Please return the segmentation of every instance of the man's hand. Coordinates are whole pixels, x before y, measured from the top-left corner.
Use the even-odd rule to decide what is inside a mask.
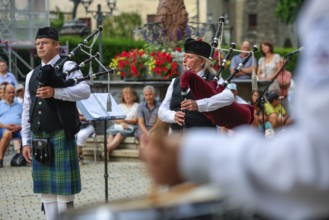
[[[181,126],[182,126],[185,120],[185,113],[181,111],[177,111],[175,114],[174,121],[175,119],[175,123],[176,123]]]
[[[41,98],[50,98],[54,96],[54,88],[49,86],[43,86],[45,87],[41,87],[37,89],[36,93],[36,97]]]
[[[148,170],[154,181],[160,184],[164,184],[175,185],[183,182],[183,179],[179,171],[178,163],[179,153],[179,148],[181,143],[181,139],[182,139],[181,135],[172,135],[168,137],[162,135],[158,135],[154,134],[156,135],[151,135],[150,141],[149,141],[147,146],[144,150],[143,154]]]
[[[24,157],[27,162],[28,163],[32,163],[31,147],[32,146],[27,146],[27,145],[23,147],[23,152],[22,152]]]
[[[187,99],[185,101],[184,99],[181,103],[181,110],[185,110],[194,111],[198,110],[198,106],[195,100]]]

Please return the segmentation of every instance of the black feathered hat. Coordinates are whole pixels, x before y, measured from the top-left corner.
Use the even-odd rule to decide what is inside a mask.
[[[190,38],[189,38],[185,41],[184,48],[185,53],[189,53],[198,55],[203,57],[209,60],[209,59],[211,52],[211,47],[208,43],[204,42],[201,40],[197,40]]]
[[[42,27],[44,28],[39,28],[35,39],[42,38],[48,38],[52,39],[56,41],[58,41],[58,33],[56,29],[51,27]]]

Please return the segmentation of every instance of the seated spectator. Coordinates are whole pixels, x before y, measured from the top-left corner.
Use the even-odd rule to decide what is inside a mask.
[[[265,115],[262,109],[258,109],[255,114],[255,118],[257,129],[265,135],[265,136],[270,138],[274,136],[274,130],[272,125],[268,120],[268,118],[266,114]]]
[[[235,71],[235,67],[236,69],[241,62],[245,59],[247,55],[246,51],[250,51],[250,44],[248,41],[244,41],[241,45],[241,53],[232,57],[230,67],[230,71],[232,75]],[[251,79],[252,73],[253,70],[257,68],[257,63],[256,59],[253,60],[252,58],[247,61],[247,62],[234,77],[234,79]]]
[[[121,141],[126,137],[130,136],[134,136],[134,133],[137,127],[137,105],[138,107],[137,99],[137,95],[135,91],[130,87],[126,87],[122,89],[119,106],[122,110],[126,117],[125,119],[119,120],[115,120],[113,124],[106,130],[109,135],[107,139],[107,148],[109,156],[113,150],[118,147]]]
[[[258,90],[254,90],[251,92],[251,96],[250,103],[251,105],[256,106],[256,102],[258,99],[260,95],[260,91]]]
[[[0,85],[3,82],[7,82],[11,84],[16,88],[18,84],[16,78],[12,73],[7,71],[8,68],[7,63],[5,60],[0,60]]]
[[[3,167],[3,158],[6,151],[9,145],[11,140],[15,139],[14,144],[15,151],[18,153],[20,152],[21,142],[21,137],[20,133],[21,127],[22,105],[14,100],[15,94],[15,89],[13,85],[8,84],[3,87],[4,93],[4,98],[0,102],[0,168]]]
[[[0,87],[0,100],[2,100],[3,96],[3,89],[4,85],[1,84]]]
[[[140,148],[143,149],[147,144],[150,134],[150,129],[152,129],[156,122],[158,113],[158,110],[161,103],[155,99],[156,94],[153,86],[145,86],[143,90],[144,100],[144,101],[139,104],[137,109],[138,127],[135,133],[135,137],[140,141]]]
[[[226,86],[233,92],[234,96],[234,100],[238,103],[243,104],[248,104],[243,98],[238,95],[238,91],[237,86],[235,83],[230,83]]]
[[[290,88],[292,80],[292,76],[291,72],[285,69],[283,69],[280,73],[277,78],[280,90],[279,95],[280,96],[288,97],[288,92]],[[281,61],[281,65],[285,64],[284,63],[284,59],[282,57]]]
[[[291,119],[289,118],[283,105],[281,105],[278,93],[274,91],[272,91],[267,95],[267,99],[268,103],[265,103],[264,106],[265,112],[268,117],[269,122],[271,123],[274,128],[277,128],[283,125],[288,125],[292,123]]]
[[[24,89],[24,85],[20,84],[18,84],[18,86],[16,90],[16,100],[21,104],[23,103],[24,97],[24,91],[25,93]]]
[[[84,164],[83,148],[86,144],[87,139],[95,132],[94,126],[93,126],[91,121],[86,120],[86,119],[83,114],[79,112],[79,118],[81,123],[80,127],[80,131],[78,132],[76,137],[77,147],[77,152],[79,160],[80,165]]]

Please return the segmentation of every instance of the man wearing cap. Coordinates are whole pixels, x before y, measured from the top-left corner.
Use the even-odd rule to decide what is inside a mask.
[[[159,109],[158,113],[160,120],[169,123],[173,132],[177,132],[181,129],[184,123],[187,128],[192,127],[216,127],[213,123],[200,112],[209,112],[225,106],[231,105],[234,99],[233,93],[230,90],[226,89],[222,92],[209,98],[201,99],[196,101],[187,89],[186,100],[184,100],[181,94],[180,82],[180,78],[174,78],[168,88],[166,95]],[[212,77],[208,78],[213,78],[215,72],[211,67],[211,63],[209,59],[211,52],[211,46],[207,43],[202,41],[198,41],[190,38],[185,41],[184,48],[185,52],[183,62],[184,68],[184,72],[188,70],[196,74],[201,77],[209,73]],[[222,79],[217,82],[221,83]]]
[[[79,166],[76,148],[76,143],[74,137],[79,128],[79,123],[78,112],[76,108],[76,101],[88,98],[90,94],[90,87],[86,82],[82,82],[73,86],[64,88],[55,88],[51,85],[51,81],[46,84],[42,80],[45,74],[55,74],[54,67],[61,62],[61,58],[58,53],[59,49],[58,33],[56,29],[49,27],[39,28],[36,36],[35,43],[37,53],[42,63],[29,73],[26,78],[22,120],[22,131],[23,153],[25,160],[32,164],[33,189],[34,193],[41,193],[42,206],[47,219],[57,219],[57,214],[73,207],[74,194],[81,192],[81,184]],[[32,153],[32,143],[37,139],[41,139],[48,140],[53,146],[53,158],[46,162],[40,162]],[[76,64],[71,61],[66,61],[61,69],[64,71],[72,69]],[[69,75],[66,79],[71,78],[80,78],[83,76],[80,70],[76,70]],[[43,142],[36,142],[40,144]]]
[[[243,104],[248,104],[243,98],[238,95],[238,93],[237,84],[235,83],[230,83],[226,86],[233,92],[234,96],[234,100],[238,103]]]
[[[19,83],[16,89],[16,100],[20,103],[22,104],[23,103],[24,95],[24,91],[25,93],[24,89],[24,85],[20,84]]]

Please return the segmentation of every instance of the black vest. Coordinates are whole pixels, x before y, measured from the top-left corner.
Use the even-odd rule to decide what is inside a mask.
[[[51,98],[44,99],[36,97],[36,90],[38,89],[39,83],[38,77],[41,67],[41,65],[34,69],[29,82],[29,90],[32,102],[30,108],[30,117],[31,131],[36,134],[42,132],[50,133],[55,131],[64,129],[69,140],[74,139],[75,135],[79,130],[79,126],[80,124],[78,111],[75,102],[65,101],[57,99]]]
[[[194,127],[215,127],[215,125],[201,113],[198,111],[186,111],[185,120],[185,124],[187,128]],[[172,97],[170,103],[170,110],[176,111],[180,111],[180,106],[183,99],[181,95],[180,82],[180,78],[176,78],[173,85],[173,90]],[[175,131],[182,129],[180,128],[182,127],[175,123],[176,124],[170,124],[170,126],[173,130],[177,130]],[[191,93],[189,92],[185,98],[195,100]]]

